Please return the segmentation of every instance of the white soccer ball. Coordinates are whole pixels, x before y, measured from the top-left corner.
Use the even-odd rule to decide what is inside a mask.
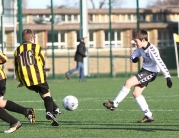
[[[76,109],[77,109],[78,105],[78,100],[75,96],[69,95],[64,98],[62,103],[64,108],[67,110],[72,111]]]

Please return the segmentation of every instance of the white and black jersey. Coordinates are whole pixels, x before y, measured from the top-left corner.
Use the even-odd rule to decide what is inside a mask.
[[[165,64],[161,58],[158,50],[153,44],[148,43],[147,47],[145,48],[136,48],[132,54],[131,55],[131,62],[134,58],[138,57],[142,57],[143,58],[143,62],[142,67],[143,68],[149,71],[157,73],[161,70],[165,78],[169,77],[171,78],[170,74]]]

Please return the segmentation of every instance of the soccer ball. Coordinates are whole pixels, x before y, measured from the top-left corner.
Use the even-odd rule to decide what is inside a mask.
[[[64,98],[62,103],[64,108],[69,111],[73,111],[73,110],[77,109],[78,105],[78,100],[75,96],[69,95]]]

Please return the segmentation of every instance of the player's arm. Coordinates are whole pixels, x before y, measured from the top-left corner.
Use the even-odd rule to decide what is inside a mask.
[[[16,77],[19,82],[20,80],[20,79],[18,71],[18,65],[16,57],[17,53],[16,52],[18,51],[15,51],[14,56],[14,64]]]
[[[6,55],[0,52],[0,64],[2,64],[6,63],[8,59]]]
[[[41,46],[39,49],[39,59],[41,62],[43,67],[44,65],[45,67],[45,59],[43,51],[41,50]]]
[[[170,74],[168,70],[168,69],[163,61],[160,56],[158,49],[154,47],[151,47],[150,50],[149,54],[151,58],[155,63],[156,61],[157,66],[158,65],[167,81],[167,85],[170,89],[172,86],[171,75]]]
[[[139,60],[140,56],[141,56],[138,48],[136,48],[133,52],[130,57],[130,59],[133,63],[137,63]]]
[[[86,57],[85,52],[82,46],[80,44],[77,48],[77,52],[84,57]]]

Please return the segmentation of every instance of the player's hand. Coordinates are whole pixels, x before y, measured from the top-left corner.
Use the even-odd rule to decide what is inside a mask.
[[[170,89],[172,87],[172,83],[171,78],[167,77],[169,78],[166,78],[167,82],[167,85]]]
[[[17,88],[22,87],[23,87],[23,84],[21,83],[20,82],[17,86]]]

